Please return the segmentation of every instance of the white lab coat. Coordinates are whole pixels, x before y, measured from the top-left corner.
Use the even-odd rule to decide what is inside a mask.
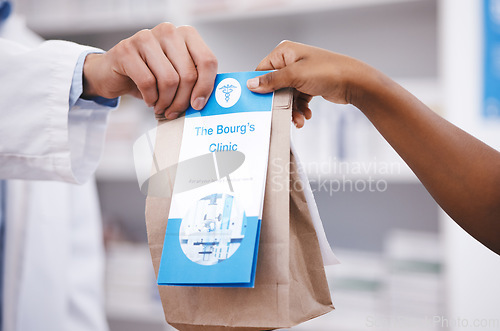
[[[103,303],[104,259],[100,214],[94,181],[89,179],[96,167],[101,152],[107,117],[109,109],[90,102],[80,102],[68,113],[69,92],[77,58],[86,47],[64,42],[45,42],[34,51],[0,38],[0,75],[2,82],[0,89],[0,179],[41,179],[50,181],[8,180],[4,280],[3,331],[100,331],[107,330]],[[40,44],[40,40],[26,28],[19,18],[11,17],[0,28],[0,36],[28,45]],[[88,182],[83,185],[68,184],[54,181],[77,183]]]

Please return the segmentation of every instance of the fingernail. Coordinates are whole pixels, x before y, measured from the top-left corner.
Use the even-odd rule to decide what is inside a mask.
[[[199,97],[195,99],[192,105],[193,108],[197,110],[201,110],[205,105],[206,101],[206,98],[204,97]]]
[[[179,115],[179,113],[178,112],[175,112],[171,113],[167,115],[167,119],[171,119],[170,120],[177,118]]]
[[[155,114],[160,114],[164,113],[165,109],[160,107],[156,107],[156,105],[153,105]]]
[[[259,87],[259,78],[257,77],[250,79],[247,81],[247,87],[250,89],[254,89],[258,87]]]

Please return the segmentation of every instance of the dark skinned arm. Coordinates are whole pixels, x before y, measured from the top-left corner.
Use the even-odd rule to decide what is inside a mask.
[[[306,45],[284,41],[260,63],[257,70],[278,69],[276,71],[249,81],[248,86],[254,92],[265,93],[285,87],[293,87],[298,91],[293,115],[293,119],[297,127],[303,127],[305,119],[309,119],[313,114],[307,105],[313,96],[321,96],[327,100],[337,103],[351,103],[361,110],[409,166],[436,201],[454,221],[475,238],[496,253],[500,255],[500,153],[439,116],[410,93],[382,73],[362,62],[346,56]]]

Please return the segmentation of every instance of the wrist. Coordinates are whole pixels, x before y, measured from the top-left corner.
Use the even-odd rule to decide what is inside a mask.
[[[349,102],[355,106],[363,112],[367,111],[384,100],[386,93],[392,89],[395,82],[393,81],[383,73],[368,65],[363,63],[363,68],[360,68],[355,75],[352,75],[349,81],[348,95],[345,97],[349,98]]]
[[[98,77],[97,79],[98,70],[96,70],[99,58],[103,55],[96,53],[91,53],[86,56],[83,67],[82,82],[83,80],[83,92],[81,97],[84,99],[89,99],[101,96],[98,91],[98,83],[97,85]]]

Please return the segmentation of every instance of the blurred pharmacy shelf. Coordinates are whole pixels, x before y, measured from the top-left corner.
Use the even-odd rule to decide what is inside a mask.
[[[437,77],[411,78],[401,78],[395,77],[394,80],[398,83],[404,88],[410,92],[414,95],[431,109],[440,115],[444,115],[442,107],[442,88],[441,83]]]
[[[329,49],[358,58],[388,74],[439,114],[443,113],[438,65],[438,0],[104,0],[15,0],[16,11],[25,16],[29,26],[44,37],[66,39],[106,49],[139,29],[150,28],[163,21],[194,25],[219,59],[219,72],[252,70],[267,53],[283,39],[293,40]],[[441,261],[432,252],[440,250],[434,236],[438,234],[437,207],[408,167],[359,111],[351,106],[337,106],[317,98],[312,103],[313,117],[302,130],[292,129],[296,147],[312,181],[324,179],[354,181],[385,180],[389,185],[385,192],[325,192],[316,187],[315,195],[327,235],[337,254],[343,263],[327,270],[336,311],[298,326],[291,330],[363,330],[370,321],[376,324],[408,310],[434,314],[445,304],[434,295],[441,284]],[[107,249],[106,308],[111,331],[156,331],[173,330],[165,323],[158,298],[148,250],[145,241],[144,198],[139,191],[136,179],[132,149],[135,140],[156,125],[151,109],[147,109],[140,100],[124,97],[118,109],[111,114],[103,157],[96,174],[107,237]],[[432,247],[431,253],[420,254],[424,260],[415,261],[415,248]],[[432,231],[428,241],[414,231]],[[396,229],[407,229],[410,233],[392,232]],[[404,256],[397,255],[394,251],[404,252]]]
[[[128,96],[122,97],[119,107],[110,114],[109,122],[103,154],[96,173],[97,179],[117,181],[136,181],[136,176],[132,148],[135,141],[144,133],[150,129],[156,127],[156,122],[152,109],[146,107],[141,100]]]
[[[418,183],[418,180],[414,173],[359,110],[351,105],[336,105],[317,98],[310,104],[313,111],[313,119],[306,121],[305,126],[300,129],[292,128],[293,140],[310,181],[319,181],[327,179],[336,180],[365,180]],[[440,86],[438,81],[433,78],[415,79],[394,79],[400,84],[436,112],[440,113]],[[315,148],[311,149],[311,141],[315,141]],[[315,118],[322,118],[321,122]]]
[[[340,265],[326,267],[326,273],[330,288],[333,302],[336,307],[334,311],[290,329],[296,331],[325,330],[371,330],[374,324],[387,323],[393,315],[399,323],[421,323],[419,330],[426,331],[433,331],[438,329],[432,320],[425,320],[429,316],[442,316],[444,307],[443,296],[443,269],[442,252],[438,235],[434,233],[396,230],[388,233],[385,239],[385,249],[380,253],[342,249],[337,249],[336,254],[342,260]],[[106,308],[109,322],[120,321],[148,325],[155,330],[174,330],[165,323],[149,255],[149,250],[146,245],[115,242],[107,247],[107,276],[106,281],[107,297]]]
[[[17,0],[17,11],[26,16],[29,27],[41,35],[68,34],[79,34],[150,28],[161,22],[168,21],[180,24],[226,23],[265,18],[271,18],[331,12],[336,12],[348,9],[370,9],[384,6],[405,5],[422,2],[432,2],[436,0],[290,0],[257,1],[243,0],[238,1],[220,0],[189,0],[180,6],[172,1],[160,0],[135,1],[131,0],[88,1],[78,0],[69,1],[56,0]]]
[[[289,329],[295,331],[311,331],[349,330],[356,331],[379,329],[384,330],[398,330],[411,329],[423,331],[436,331],[440,329],[439,324],[428,318],[434,316],[442,316],[444,307],[443,292],[444,285],[442,252],[438,235],[433,233],[398,230],[387,233],[385,240],[385,249],[379,253],[337,249],[336,253],[341,261],[341,265],[325,267],[335,310],[327,314]]]
[[[235,4],[233,1],[221,0],[213,0],[209,1],[201,0],[190,0],[188,8],[188,16],[191,17],[193,24],[206,23],[224,23],[235,21],[282,17],[286,16],[314,14],[320,12],[331,12],[349,9],[369,8],[386,5],[405,4],[423,0],[310,0],[306,1],[302,0],[276,0],[272,1],[264,0],[250,0],[240,1]]]
[[[76,0],[69,1],[63,0],[17,0],[15,10],[25,16],[28,26],[37,33],[43,35],[78,35],[90,33],[102,33],[126,30],[138,30],[152,27],[166,20],[168,9],[168,2],[163,0],[145,0],[141,1],[125,0],[94,1]]]
[[[143,244],[135,244],[124,242],[112,242],[107,246],[106,281],[106,313],[111,326],[119,321],[137,324],[132,330],[145,329],[136,327],[142,323],[158,330],[176,330],[166,325],[153,270],[148,246]],[[125,331],[122,326],[121,331]]]
[[[114,318],[125,318],[150,320],[162,322],[164,319],[158,292],[155,283],[155,279],[152,264],[150,259],[149,250],[147,245],[115,242],[107,246],[106,283],[106,295],[107,299],[106,306],[108,316]]]

